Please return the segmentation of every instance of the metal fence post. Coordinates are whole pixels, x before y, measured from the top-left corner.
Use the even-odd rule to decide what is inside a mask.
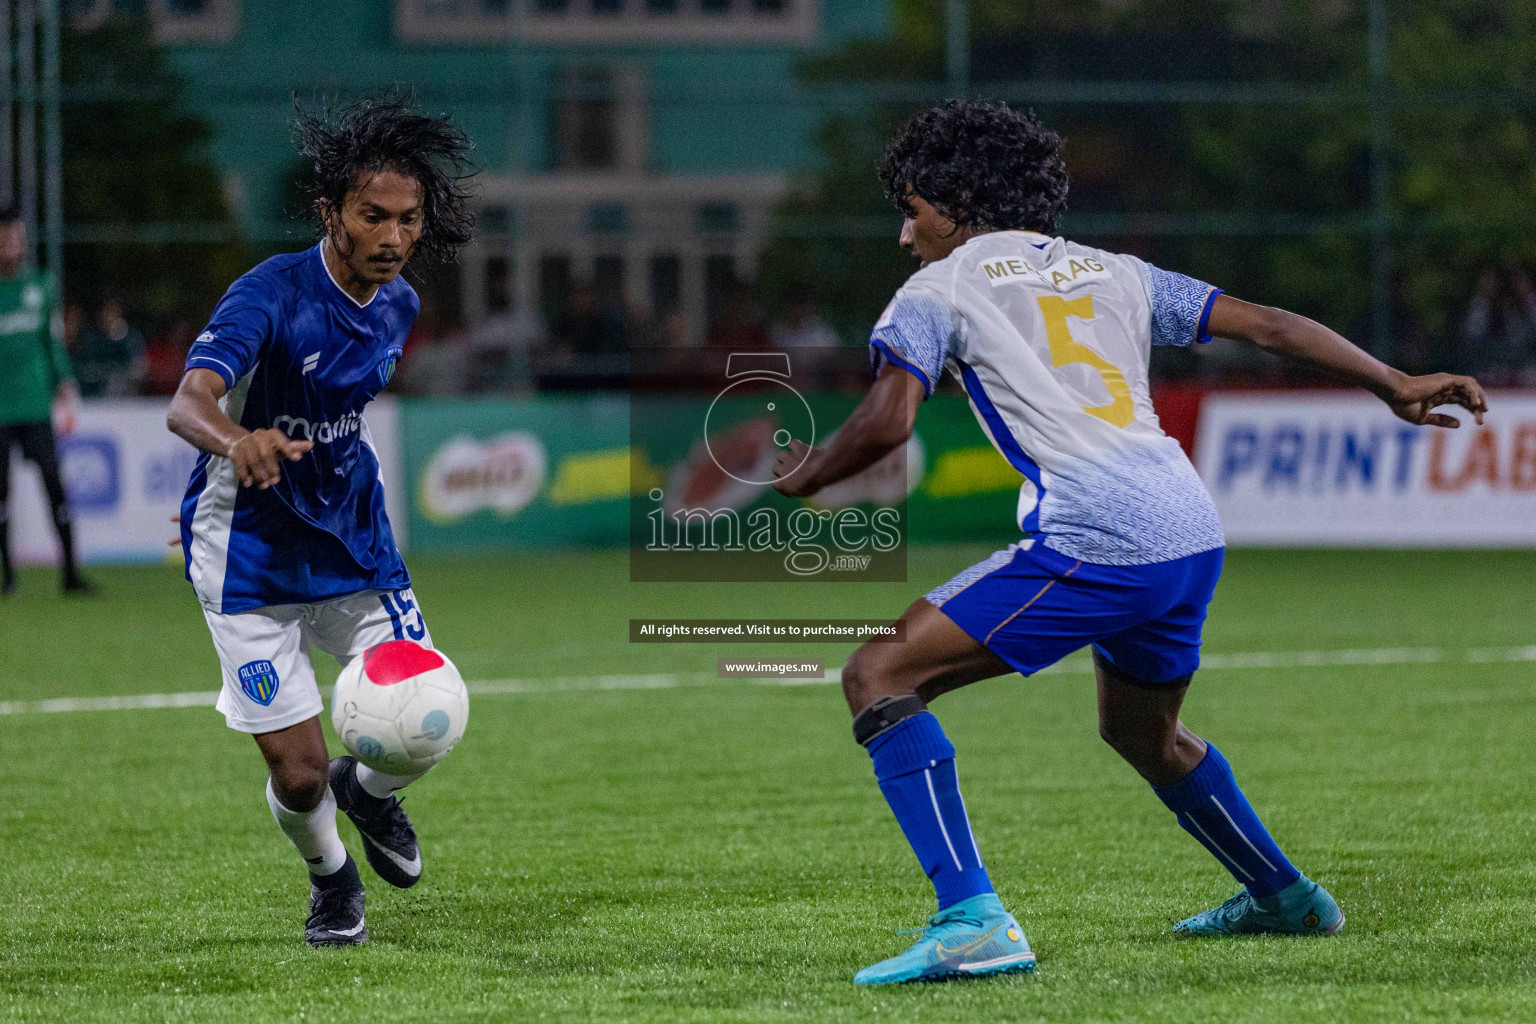
[[[1395,348],[1393,329],[1393,294],[1391,240],[1390,118],[1388,30],[1385,0],[1370,0],[1368,30],[1371,124],[1370,159],[1371,233],[1371,333],[1373,354],[1384,360],[1392,360]]]
[[[953,97],[964,98],[970,90],[970,58],[969,17],[970,0],[946,0],[946,66],[948,90]]]
[[[12,51],[13,0],[0,0],[0,90],[3,94],[3,101],[0,105],[0,204],[8,204],[15,199],[14,156],[13,139],[14,122],[13,117],[15,97]]]
[[[63,277],[62,150],[60,106],[60,78],[59,55],[60,31],[60,0],[43,0],[42,25],[43,32],[42,75],[44,131],[44,216],[46,240],[46,264],[61,294]]]
[[[19,126],[17,141],[19,198],[27,235],[25,259],[30,264],[35,263],[37,252],[37,224],[38,218],[36,120],[37,90],[35,53],[36,45],[35,35],[36,15],[35,0],[18,0],[17,55],[16,65],[18,78]]]

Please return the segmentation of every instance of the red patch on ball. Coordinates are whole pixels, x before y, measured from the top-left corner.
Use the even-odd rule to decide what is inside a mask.
[[[409,640],[392,640],[369,649],[364,656],[364,671],[367,678],[376,685],[389,686],[443,666],[445,660],[438,653]]]

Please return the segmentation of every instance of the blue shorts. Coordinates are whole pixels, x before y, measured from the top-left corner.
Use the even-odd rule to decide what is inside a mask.
[[[1224,548],[1157,563],[1122,566],[1092,564],[1060,554],[1040,542],[1028,542],[1000,551],[924,596],[980,644],[1026,676],[1087,645],[1131,678],[1150,683],[1169,682],[1190,674],[1198,668],[1202,626],[1223,564]]]

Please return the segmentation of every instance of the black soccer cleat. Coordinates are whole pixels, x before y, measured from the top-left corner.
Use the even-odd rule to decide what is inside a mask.
[[[363,840],[367,862],[382,879],[399,888],[409,888],[421,880],[422,864],[417,837],[397,797],[377,798],[363,790],[356,777],[357,758],[348,755],[334,758],[330,764],[330,787],[339,807],[357,828]]]
[[[365,892],[349,859],[351,883],[324,887],[312,884],[309,916],[306,922],[305,940],[314,947],[328,947],[366,944],[370,939],[365,923]]]

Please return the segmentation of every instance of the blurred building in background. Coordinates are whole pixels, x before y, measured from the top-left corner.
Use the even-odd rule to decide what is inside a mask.
[[[676,393],[712,364],[700,346],[789,351],[798,387],[808,368],[833,422],[868,384],[863,346],[880,311],[914,268],[875,173],[883,144],[908,116],[948,97],[987,96],[1034,110],[1064,137],[1072,186],[1062,234],[1211,281],[1236,296],[1313,316],[1406,370],[1469,370],[1494,387],[1536,388],[1536,9],[1516,0],[535,0],[4,0],[10,92],[0,129],[0,194],[19,196],[37,224],[38,257],[64,272],[64,331],[88,400],[62,456],[87,558],[158,559],[194,455],[165,429],[163,403],[121,399],[174,391],[189,347],[228,284],[264,257],[314,244],[289,131],[294,100],[313,108],[405,83],[432,112],[450,112],[477,142],[479,235],[455,267],[407,271],[424,304],[389,392],[368,414],[397,536],[415,549],[459,552],[628,543],[629,497],[714,479],[693,445],[714,393],[688,396],[649,441],[632,430],[633,394]],[[1163,427],[1190,450],[1235,543],[1536,545],[1536,398],[1501,390],[1487,425],[1453,432],[1409,428],[1370,395],[1281,391],[1320,382],[1249,347],[1220,343],[1153,353],[1154,400]],[[926,405],[905,479],[914,539],[1007,541],[1020,478],[977,431],[963,396],[949,392]],[[45,559],[53,549],[46,502],[24,483],[12,521],[22,558]],[[732,440],[735,457],[771,457],[772,436],[756,426]],[[634,387],[626,369],[644,362],[663,371]],[[764,485],[741,500],[775,501]]]
[[[479,237],[458,266],[415,278],[425,309],[398,383],[419,394],[611,387],[622,382],[623,352],[637,345],[751,347],[809,335],[858,346],[912,263],[893,243],[898,221],[874,181],[881,144],[906,115],[951,95],[987,95],[1034,108],[1067,138],[1072,193],[1063,233],[1208,279],[1237,295],[1313,315],[1408,369],[1461,368],[1513,385],[1536,380],[1536,221],[1530,201],[1536,188],[1536,8],[1509,0],[1454,5],[1422,0],[1089,0],[1069,5],[1026,0],[577,0],[65,0],[60,91],[17,85],[15,110],[62,101],[63,261],[83,359],[113,393],[171,387],[179,354],[226,284],[260,257],[310,244],[289,134],[292,101],[319,106],[397,82],[412,85],[428,108],[452,112],[476,140],[481,169]],[[1157,353],[1158,378],[1248,384],[1305,382],[1307,375],[1219,344],[1202,353]],[[60,0],[10,0],[12,68],[22,64],[25,21]]]
[[[701,343],[742,283],[756,281],[772,218],[793,174],[808,171],[816,160],[814,111],[796,94],[797,63],[806,53],[891,31],[887,0],[585,0],[382,0],[323,6],[299,0],[181,0],[146,12],[176,67],[193,83],[189,103],[219,129],[210,149],[228,185],[245,238],[280,243],[294,232],[287,215],[297,168],[287,138],[291,91],[310,103],[351,96],[369,86],[405,81],[434,109],[451,109],[476,141],[481,169],[479,235],[450,284],[433,288],[432,330],[466,330],[475,355],[469,376],[500,380],[524,365],[521,349],[542,345],[570,364],[610,362],[638,337],[677,344]]]

